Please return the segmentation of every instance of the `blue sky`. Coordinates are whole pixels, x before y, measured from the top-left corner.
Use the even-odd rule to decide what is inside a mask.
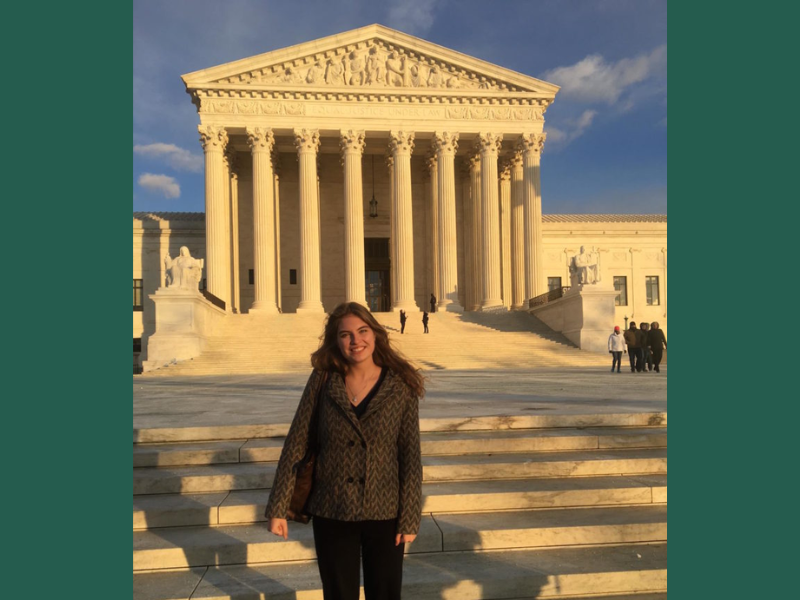
[[[333,1],[177,0],[136,0],[133,4],[133,145],[133,211],[204,211],[203,159],[197,132],[199,118],[179,76],[184,74],[367,25],[378,23],[510,69],[560,85],[561,89],[545,116],[548,138],[542,160],[543,213],[667,213],[667,0],[399,0],[383,3],[366,0]]]

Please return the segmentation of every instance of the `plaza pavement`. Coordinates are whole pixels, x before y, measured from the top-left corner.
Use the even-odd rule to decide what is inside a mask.
[[[486,416],[637,413],[667,411],[667,368],[663,364],[661,373],[633,373],[624,368],[622,373],[611,373],[606,367],[521,370],[502,370],[428,371],[427,393],[420,405],[420,418],[464,418]],[[308,376],[308,374],[288,374],[185,377],[151,377],[139,375],[133,377],[133,429],[230,426],[290,423]]]

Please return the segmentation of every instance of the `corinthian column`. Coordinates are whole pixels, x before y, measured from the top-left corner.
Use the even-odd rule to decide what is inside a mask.
[[[488,133],[480,135],[479,140],[481,157],[482,251],[482,287],[481,310],[492,310],[503,306],[501,291],[501,280],[499,214],[497,157],[502,135]]]
[[[232,289],[231,302],[233,312],[241,313],[239,268],[240,264],[239,252],[238,181],[236,151],[229,147],[224,154],[224,159],[227,186],[226,184],[228,203],[230,210],[231,254],[231,267]]]
[[[273,173],[274,183],[273,187],[274,205],[275,209],[274,213],[275,231],[275,266],[276,298],[278,311],[282,312],[281,261],[281,257],[280,246],[281,242],[280,227],[280,156],[275,147],[273,147],[272,156]]]
[[[462,193],[463,229],[462,237],[464,244],[464,306],[466,310],[473,310],[474,302],[474,287],[473,283],[475,278],[473,240],[472,234],[473,230],[472,194],[471,177],[472,169],[471,160],[465,158],[461,163],[461,185]]]
[[[365,286],[364,238],[363,192],[362,181],[362,159],[365,143],[365,131],[342,130],[340,142],[344,164],[344,185],[345,281],[345,301],[356,302],[366,306]]]
[[[224,127],[206,126],[200,125],[198,129],[205,156],[205,197],[207,288],[210,293],[225,302],[226,310],[231,311],[230,290],[230,231],[228,225],[228,208],[225,203],[225,189],[226,183],[224,174],[223,155],[228,142],[228,136]]]
[[[454,159],[458,145],[459,133],[434,132],[433,143],[436,153],[438,175],[437,179],[438,191],[438,232],[439,287],[437,293],[439,308],[452,312],[464,312],[458,298],[458,273],[456,219],[456,204]]]
[[[294,134],[299,164],[300,237],[301,265],[300,273],[301,291],[301,299],[297,312],[323,312],[323,306],[321,302],[320,257],[320,221],[318,197],[317,164],[317,154],[320,143],[319,130],[294,129]]]
[[[393,265],[397,273],[397,288],[396,301],[393,307],[395,311],[403,310],[419,312],[419,309],[415,302],[414,287],[414,268],[411,175],[410,157],[414,147],[414,132],[390,131],[390,148],[394,161],[394,175],[392,179],[393,197],[395,204],[393,231],[396,248],[397,263]]]
[[[522,309],[525,302],[525,253],[524,218],[523,169],[523,160],[520,152],[515,152],[511,160],[511,265],[512,309]]]
[[[437,167],[437,158],[433,149],[431,153],[426,157],[426,169],[428,177],[428,211],[429,219],[426,237],[430,240],[428,244],[429,251],[428,260],[431,275],[430,282],[430,289],[438,298],[440,294],[440,270],[439,259],[441,248],[439,241],[439,221],[440,221],[438,176]]]
[[[247,127],[246,132],[253,159],[253,184],[254,284],[255,298],[249,312],[270,313],[277,313],[275,274],[275,230],[274,179],[271,154],[274,146],[274,133],[270,128]]]
[[[524,216],[526,291],[526,301],[545,292],[546,287],[543,277],[541,265],[542,246],[541,227],[540,159],[546,137],[545,133],[538,134],[530,133],[521,136],[517,147],[522,151],[523,165]]]
[[[510,254],[511,250],[510,235],[511,228],[510,223],[510,165],[508,160],[504,159],[499,167],[500,217],[501,261],[501,270],[502,292],[503,305],[510,309],[511,306],[511,271]]]
[[[472,268],[473,273],[472,284],[472,302],[470,309],[475,311],[480,310],[482,294],[482,261],[481,222],[482,218],[481,211],[481,160],[479,154],[475,154],[470,157],[470,196],[471,228]]]

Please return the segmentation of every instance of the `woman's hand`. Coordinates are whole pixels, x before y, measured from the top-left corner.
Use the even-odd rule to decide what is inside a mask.
[[[288,524],[286,519],[271,518],[268,525],[270,532],[280,537],[283,537],[286,541],[288,538]]]
[[[416,539],[417,535],[413,534],[396,534],[395,545],[397,546],[401,543],[412,543]]]

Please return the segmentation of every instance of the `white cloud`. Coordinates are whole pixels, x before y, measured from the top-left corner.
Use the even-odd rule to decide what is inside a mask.
[[[393,2],[388,14],[387,21],[388,26],[410,34],[423,34],[428,32],[431,28],[435,20],[434,11],[442,0],[397,0]]]
[[[193,154],[189,151],[181,148],[173,144],[156,143],[145,145],[134,145],[134,152],[143,156],[154,158],[164,158],[168,164],[177,170],[181,171],[200,172],[203,170],[204,160],[202,156]]]
[[[147,173],[143,173],[138,180],[138,184],[147,190],[154,193],[161,193],[166,198],[176,198],[180,197],[180,186],[174,178],[164,175],[158,175]]]
[[[585,110],[578,118],[564,120],[561,127],[546,126],[545,130],[547,133],[547,142],[546,147],[557,149],[561,148],[565,146],[582,135],[591,125],[598,112],[594,110]]]
[[[611,64],[598,54],[590,55],[572,66],[559,67],[545,72],[542,78],[561,86],[558,97],[591,103],[596,102],[604,102],[610,105],[617,103],[623,95],[637,85],[650,80],[666,77],[667,51],[666,44],[654,49],[651,53],[631,58],[625,58]],[[632,100],[626,98],[623,109],[631,108]]]

